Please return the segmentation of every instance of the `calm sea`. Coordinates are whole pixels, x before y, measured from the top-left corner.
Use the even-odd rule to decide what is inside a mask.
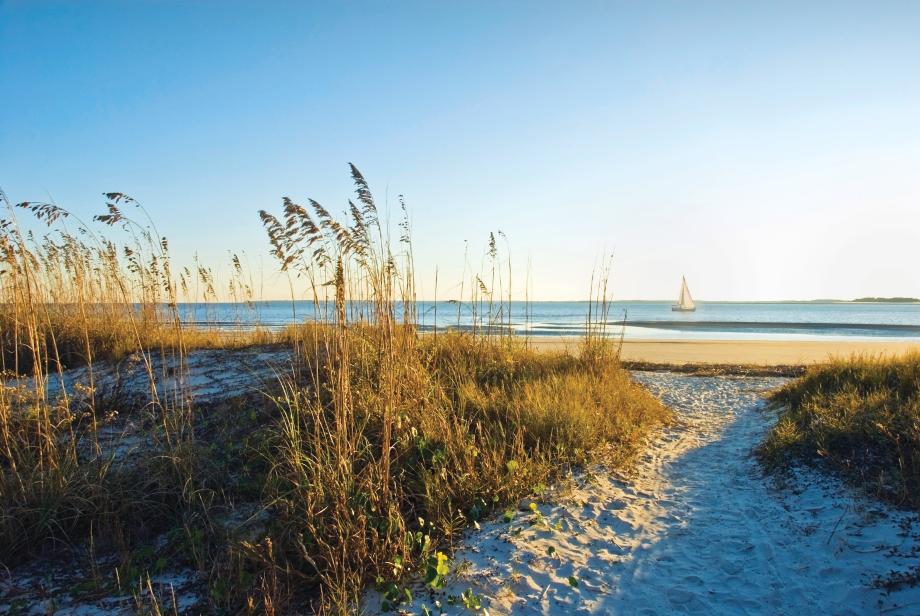
[[[764,303],[698,302],[696,312],[672,312],[669,302],[614,302],[609,310],[607,332],[614,336],[624,335],[628,339],[780,339],[819,340],[832,338],[891,339],[920,340],[920,304],[829,303]],[[272,328],[316,318],[311,302],[269,301],[250,305],[226,303],[185,304],[182,309],[185,321],[222,328],[262,326]],[[511,327],[518,333],[545,336],[567,336],[583,334],[589,304],[585,302],[514,302],[511,306]],[[447,302],[417,302],[418,323],[423,329],[444,328],[468,329],[482,323],[487,307]],[[349,308],[357,315],[367,308],[356,303]],[[508,314],[500,316],[507,323]]]

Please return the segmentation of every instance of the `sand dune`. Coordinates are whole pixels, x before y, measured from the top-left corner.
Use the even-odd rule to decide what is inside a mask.
[[[455,574],[445,590],[433,595],[417,588],[411,614],[439,600],[447,613],[462,613],[448,599],[470,589],[492,614],[558,614],[581,613],[644,614],[682,613],[703,614],[862,614],[867,613],[920,614],[920,589],[910,588],[889,593],[874,587],[878,578],[920,566],[920,525],[915,515],[897,511],[857,495],[834,479],[801,468],[782,486],[763,476],[750,451],[775,419],[761,403],[762,392],[782,382],[774,378],[693,377],[670,374],[639,373],[636,377],[677,411],[679,422],[656,435],[629,477],[598,473],[560,502],[539,505],[535,514],[525,503],[509,524],[503,519],[488,523],[470,534],[454,559]],[[370,596],[367,606],[373,612],[376,599]]]

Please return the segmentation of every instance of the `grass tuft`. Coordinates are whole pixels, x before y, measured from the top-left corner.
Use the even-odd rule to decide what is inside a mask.
[[[614,465],[628,461],[650,429],[669,418],[666,408],[629,378],[619,361],[619,349],[603,332],[609,311],[606,269],[593,289],[586,338],[579,354],[539,353],[511,333],[511,265],[501,263],[501,245],[491,233],[485,254],[488,273],[474,274],[460,285],[471,293],[463,302],[474,316],[473,333],[438,332],[423,336],[416,328],[414,270],[408,215],[399,224],[399,240],[392,246],[365,177],[352,166],[356,195],[342,221],[314,200],[303,206],[284,198],[281,214],[259,213],[280,272],[290,283],[293,315],[300,299],[312,303],[310,318],[277,332],[191,328],[182,316],[185,301],[216,301],[218,282],[204,265],[181,268],[172,263],[167,240],[161,237],[141,206],[123,193],[106,193],[107,212],[95,218],[101,231],[75,220],[77,234],[62,224],[72,216],[54,204],[8,204],[0,224],[0,370],[10,377],[0,385],[0,561],[7,566],[42,553],[106,553],[116,572],[111,579],[92,561],[94,592],[133,593],[142,612],[163,613],[150,575],[169,567],[193,568],[206,583],[208,607],[214,613],[352,612],[368,583],[391,589],[388,601],[401,602],[400,584],[413,577],[442,585],[453,545],[461,530],[562,478],[575,467],[602,460]],[[181,375],[191,349],[233,347],[267,342],[288,345],[293,360],[275,387],[204,407],[183,390]],[[103,400],[94,392],[94,367],[131,352],[145,368],[150,392],[142,402]],[[48,384],[76,365],[83,365],[90,380],[80,396],[52,396]],[[141,427],[134,433],[143,455],[127,462],[102,432],[129,424]],[[235,255],[227,294],[238,303],[251,301],[253,284]],[[18,217],[27,212],[49,231],[42,236],[25,231]],[[172,358],[175,373],[157,370],[154,358]],[[246,519],[228,524],[242,510]],[[472,592],[463,602],[477,605]]]
[[[788,384],[772,396],[772,400],[783,407],[779,420],[759,450],[760,457],[770,468],[782,468],[795,461],[824,461],[848,479],[871,493],[899,504],[920,507],[920,353],[898,358],[854,357],[810,368],[804,376]]]

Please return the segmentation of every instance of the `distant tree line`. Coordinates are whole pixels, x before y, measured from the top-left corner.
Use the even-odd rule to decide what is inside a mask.
[[[852,300],[854,302],[863,302],[886,303],[920,303],[920,299],[911,297],[863,297]]]

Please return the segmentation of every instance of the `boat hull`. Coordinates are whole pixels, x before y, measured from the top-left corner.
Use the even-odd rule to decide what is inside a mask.
[[[695,307],[691,308],[688,308],[682,307],[678,305],[672,305],[671,308],[672,311],[681,312],[693,312],[697,309]]]

